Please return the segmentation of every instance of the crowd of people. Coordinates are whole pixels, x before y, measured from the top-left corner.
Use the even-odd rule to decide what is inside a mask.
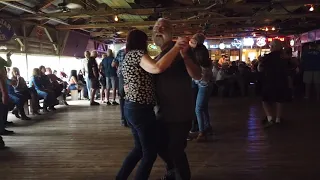
[[[208,136],[213,134],[208,106],[211,95],[216,93],[223,96],[247,96],[250,84],[255,84],[257,94],[262,95],[262,105],[265,113],[265,117],[262,122],[266,128],[280,123],[283,117],[282,111],[284,103],[296,96],[296,89],[300,88],[302,82],[306,83],[306,97],[311,98],[311,84],[315,84],[317,98],[320,99],[320,64],[319,60],[320,52],[311,44],[310,50],[302,54],[302,63],[292,58],[291,48],[284,48],[280,41],[274,40],[270,46],[272,52],[249,63],[237,61],[229,62],[225,59],[217,61],[211,61],[208,50],[203,44],[206,37],[200,33],[195,34],[191,39],[179,37],[175,43],[173,39],[173,27],[168,19],[159,19],[154,26],[152,37],[155,44],[161,48],[161,53],[154,59],[149,56],[147,51],[148,37],[143,31],[137,30],[130,31],[127,37],[126,49],[120,50],[115,59],[110,49],[98,66],[96,59],[98,55],[96,51],[86,51],[81,72],[72,71],[68,83],[57,77],[50,68],[41,67],[34,69],[32,78],[29,84],[21,77],[17,68],[12,68],[12,79],[7,79],[6,67],[11,67],[10,52],[7,61],[0,60],[1,114],[6,114],[10,109],[10,101],[15,105],[11,112],[23,120],[29,120],[24,111],[23,106],[27,100],[31,98],[31,109],[34,114],[39,114],[39,108],[46,112],[55,110],[54,106],[58,104],[57,97],[61,95],[63,104],[67,105],[66,96],[70,90],[84,91],[90,102],[91,107],[105,103],[109,105],[119,105],[116,101],[116,92],[118,92],[121,112],[121,125],[130,127],[134,138],[134,147],[125,159],[116,177],[117,180],[126,180],[140,160],[140,163],[135,176],[135,180],[144,180],[148,179],[157,155],[166,163],[166,174],[160,179],[165,180],[190,180],[191,174],[185,149],[187,145],[187,140],[196,139],[197,142],[205,142]],[[6,135],[14,132],[6,130],[5,126],[9,124],[6,120],[6,115],[1,116],[0,135]],[[96,94],[100,94],[100,103],[96,102]],[[38,101],[44,99],[43,105],[41,108]],[[274,103],[276,107],[276,114],[272,110]],[[110,92],[112,88],[113,94],[110,102]]]

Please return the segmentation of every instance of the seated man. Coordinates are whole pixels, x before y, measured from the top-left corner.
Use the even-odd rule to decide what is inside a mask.
[[[22,95],[20,95],[16,93],[13,86],[15,86],[17,83],[17,81],[15,81],[7,79],[7,85],[8,93],[10,101],[12,101],[16,107],[13,111],[17,118],[20,118],[19,113],[20,113],[22,121],[23,120],[31,120],[31,118],[27,117],[24,110],[24,104],[27,102],[28,98],[29,97],[25,97]]]
[[[55,97],[57,98],[61,96],[62,96],[62,101],[64,105],[68,105],[68,103],[66,101],[67,90],[65,89],[64,88],[64,84],[62,83],[65,83],[62,79],[58,78],[54,73],[53,75],[51,68],[46,68],[47,77],[48,77],[52,86],[54,93],[55,93]]]
[[[33,115],[40,115],[39,111],[38,113],[39,107],[39,99],[37,94],[34,88],[28,88],[27,84],[23,77],[20,76],[20,72],[18,68],[14,67],[12,69],[12,76],[11,80],[16,82],[16,85],[14,85],[14,90],[16,94],[25,98],[26,99],[30,99],[31,109]]]

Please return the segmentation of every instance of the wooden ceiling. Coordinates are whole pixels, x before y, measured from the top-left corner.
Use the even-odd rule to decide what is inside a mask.
[[[79,30],[89,32],[93,38],[105,41],[120,41],[124,39],[128,31],[134,28],[138,28],[144,30],[147,34],[151,34],[152,26],[159,17],[163,17],[171,19],[174,25],[175,36],[184,35],[191,35],[197,32],[205,32],[209,38],[215,38],[249,36],[253,34],[273,35],[282,34],[296,34],[320,27],[320,16],[319,7],[316,0],[64,0],[28,0],[0,1],[0,2],[0,10],[11,15],[6,18],[20,19],[26,21],[33,21],[43,25],[45,24],[53,26],[59,30]],[[316,9],[312,12],[308,11],[312,5]],[[116,15],[120,21],[114,21]],[[267,26],[270,31],[264,31]]]

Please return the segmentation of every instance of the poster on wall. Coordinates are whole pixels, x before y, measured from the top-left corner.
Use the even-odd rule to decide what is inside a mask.
[[[3,19],[0,19],[0,42],[5,42],[10,41],[14,34],[14,32],[13,28],[10,23]]]

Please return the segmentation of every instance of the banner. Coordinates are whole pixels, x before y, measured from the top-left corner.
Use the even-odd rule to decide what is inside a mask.
[[[5,20],[4,19],[0,19],[0,42],[5,42],[11,40],[12,36],[13,38],[14,32],[13,27]]]

